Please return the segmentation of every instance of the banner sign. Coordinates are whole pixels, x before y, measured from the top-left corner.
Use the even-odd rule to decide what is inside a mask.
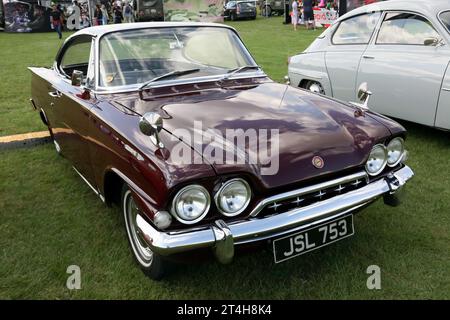
[[[335,10],[331,9],[319,8],[315,7],[314,10],[314,17],[316,24],[320,24],[326,27],[327,27],[334,23],[338,18],[338,12]]]
[[[164,0],[164,5],[165,21],[184,21],[207,22],[223,22],[224,0]]]

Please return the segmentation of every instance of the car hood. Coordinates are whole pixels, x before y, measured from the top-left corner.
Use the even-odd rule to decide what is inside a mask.
[[[115,101],[140,114],[147,112],[159,112],[164,120],[164,129],[202,155],[211,155],[215,160],[205,157],[218,174],[249,173],[265,188],[273,188],[292,184],[322,175],[333,173],[360,166],[364,164],[373,145],[391,134],[387,126],[372,115],[355,117],[354,109],[336,101],[303,90],[280,84],[270,82],[244,88],[222,89],[202,91],[195,94],[176,96],[149,101],[141,100],[137,97],[129,97]],[[229,149],[233,147],[236,154],[235,163],[223,163],[215,157],[218,150]],[[243,146],[229,133],[235,133],[241,137],[252,132],[246,130],[257,130],[257,140],[251,139]],[[312,165],[315,156],[321,157],[324,163],[322,168]],[[278,140],[276,132],[264,135],[264,128],[269,133],[273,130],[278,130]],[[198,140],[199,135],[207,139],[203,142]],[[267,149],[265,141],[266,137],[270,142]],[[275,154],[269,154],[268,149],[273,150]],[[255,159],[262,160],[255,164]],[[209,143],[214,139],[216,144]],[[278,141],[278,151],[275,145]],[[230,128],[238,131],[231,132]]]

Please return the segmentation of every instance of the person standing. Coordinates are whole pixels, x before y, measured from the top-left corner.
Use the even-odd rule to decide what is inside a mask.
[[[295,31],[297,30],[297,26],[299,18],[298,4],[297,0],[293,0],[292,3],[292,22]]]
[[[122,11],[122,10],[120,6],[115,6],[114,9],[114,22],[115,24],[122,23],[123,18]]]
[[[59,11],[56,5],[53,5],[52,10],[50,14],[50,20],[52,29],[54,29],[58,34],[60,40],[62,37],[62,16],[60,10]]]
[[[125,23],[129,23],[134,22],[133,15],[133,10],[130,3],[127,1],[124,6],[123,9],[123,15],[124,21]]]
[[[102,17],[102,23],[103,25],[107,25],[108,23],[108,13],[105,5],[103,4],[101,5]]]
[[[96,8],[94,13],[94,17],[96,20],[97,25],[102,25],[103,23],[103,14],[101,8],[99,4],[96,4]]]
[[[313,0],[303,0],[303,10],[304,18],[307,29],[310,29],[311,26],[315,31],[314,11],[313,10]]]

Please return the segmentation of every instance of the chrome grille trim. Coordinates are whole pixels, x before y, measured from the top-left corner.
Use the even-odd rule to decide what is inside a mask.
[[[254,209],[250,212],[250,217],[256,217],[264,208],[270,204],[289,199],[316,192],[320,192],[325,189],[337,186],[358,180],[365,179],[367,184],[369,181],[368,174],[364,171],[362,171],[357,173],[346,176],[321,183],[290,191],[269,197],[264,199],[260,201]]]

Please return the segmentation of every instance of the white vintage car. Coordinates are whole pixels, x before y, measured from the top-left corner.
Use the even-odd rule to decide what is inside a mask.
[[[450,129],[450,0],[393,0],[377,3],[358,8],[344,15],[313,42],[304,52],[289,59],[289,79],[292,86],[299,87],[347,101],[357,100],[356,93],[361,83],[367,82],[369,88],[373,94],[369,105],[372,110],[389,116],[443,129]]]

